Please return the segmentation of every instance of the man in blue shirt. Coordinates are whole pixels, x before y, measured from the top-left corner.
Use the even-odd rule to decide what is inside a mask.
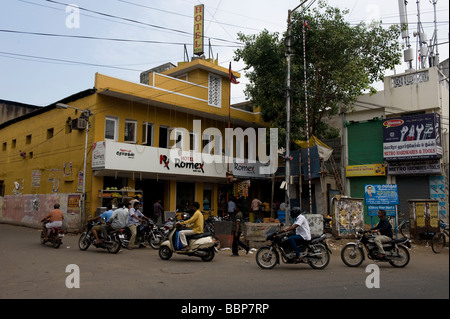
[[[107,210],[104,212],[99,216],[94,217],[90,219],[88,220],[91,221],[92,221],[100,219],[105,219],[105,223],[108,222],[113,213],[112,206],[113,205],[109,204],[107,206]],[[98,236],[98,232],[102,230],[103,224],[99,224],[101,225],[97,225],[92,228],[91,231],[96,239],[96,244],[99,244],[100,242]]]

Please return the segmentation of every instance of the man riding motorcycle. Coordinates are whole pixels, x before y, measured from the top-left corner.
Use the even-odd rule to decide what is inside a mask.
[[[194,202],[193,205],[194,209],[196,210],[193,216],[188,220],[181,222],[178,223],[181,225],[188,225],[188,227],[192,227],[192,229],[188,230],[183,230],[179,232],[180,240],[184,247],[183,250],[189,250],[189,247],[186,239],[186,235],[202,234],[203,232],[204,220],[203,215],[199,209],[200,208],[200,204],[198,202]]]
[[[58,203],[54,205],[54,209],[51,211],[49,213],[44,219],[44,220],[48,218],[49,222],[45,224],[45,228],[44,240],[48,240],[48,235],[50,231],[53,227],[58,228],[62,227],[62,222],[64,218],[63,213],[60,209],[59,210],[60,206]]]
[[[391,241],[393,236],[392,227],[389,221],[387,220],[386,215],[386,211],[384,210],[379,210],[378,212],[378,216],[380,220],[376,227],[373,227],[371,230],[372,233],[378,232],[381,234],[376,236],[375,235],[374,241],[377,246],[379,250],[379,253],[377,257],[381,259],[385,257],[385,252],[383,248],[383,243]]]
[[[295,234],[288,237],[290,243],[292,247],[296,254],[296,258],[295,262],[299,262],[305,253],[301,254],[298,248],[298,245],[305,241],[311,241],[311,234],[308,222],[304,216],[300,214],[300,208],[294,207],[290,214],[292,218],[296,218],[294,224],[287,228],[281,231],[283,232],[287,232],[295,230]]]

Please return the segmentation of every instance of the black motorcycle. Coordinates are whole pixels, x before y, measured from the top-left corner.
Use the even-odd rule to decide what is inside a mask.
[[[266,240],[271,241],[271,246],[267,245],[259,248],[256,254],[256,261],[259,266],[264,269],[270,269],[280,262],[280,255],[283,262],[287,264],[306,263],[315,269],[324,269],[329,264],[331,251],[328,247],[326,241],[327,235],[323,234],[320,236],[312,237],[310,241],[306,241],[298,246],[300,252],[303,252],[302,257],[298,260],[295,252],[288,241],[288,237],[294,233],[292,232],[279,232],[274,228],[270,228],[267,233]]]
[[[89,221],[86,226],[86,231],[82,233],[78,241],[78,245],[81,250],[87,250],[91,244],[97,248],[101,248],[105,249],[109,252],[115,254],[119,252],[121,248],[121,242],[119,237],[122,230],[116,230],[109,233],[106,238],[102,238],[101,232],[98,233],[100,243],[97,244],[95,236],[92,234],[91,230],[94,226],[102,224],[101,222]]]
[[[410,240],[406,237],[398,239],[394,239],[391,241],[383,244],[383,248],[385,251],[385,256],[380,258],[378,248],[374,241],[374,237],[371,233],[371,231],[358,230],[356,234],[358,238],[356,242],[350,242],[344,246],[341,252],[341,258],[344,263],[345,264],[350,267],[357,267],[361,265],[365,258],[363,247],[365,247],[368,258],[377,261],[384,262],[388,262],[393,266],[399,268],[404,267],[410,262],[410,255],[408,250],[411,246]]]
[[[144,242],[148,242],[153,249],[159,249],[161,244],[165,239],[165,237],[161,227],[157,226],[153,220],[150,219],[140,224],[137,228],[136,242],[141,244],[139,245],[144,245]]]

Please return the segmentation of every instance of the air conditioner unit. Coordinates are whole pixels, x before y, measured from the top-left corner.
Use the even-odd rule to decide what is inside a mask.
[[[72,129],[78,130],[82,130],[86,129],[87,123],[86,119],[81,118],[77,118],[72,120],[71,125]]]

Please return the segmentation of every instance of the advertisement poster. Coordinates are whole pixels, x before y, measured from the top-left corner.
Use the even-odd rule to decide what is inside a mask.
[[[395,184],[373,185],[369,184],[364,186],[365,194],[365,205],[398,205],[399,203],[398,192],[397,185]]]
[[[384,159],[388,161],[426,159],[438,159],[442,157],[442,148],[440,132],[440,118],[439,114],[433,113],[422,114],[411,116],[387,119],[383,123],[383,147]]]
[[[445,185],[444,176],[430,176],[429,178],[430,190],[430,199],[436,200],[440,201],[438,203],[439,218],[445,220],[447,217],[447,210],[445,198]]]
[[[345,237],[349,238],[354,237],[355,231],[358,229],[364,229],[364,210],[363,199],[357,198],[347,198],[336,196],[333,200],[333,223],[335,227],[333,227],[333,231],[335,236],[345,238]]]

